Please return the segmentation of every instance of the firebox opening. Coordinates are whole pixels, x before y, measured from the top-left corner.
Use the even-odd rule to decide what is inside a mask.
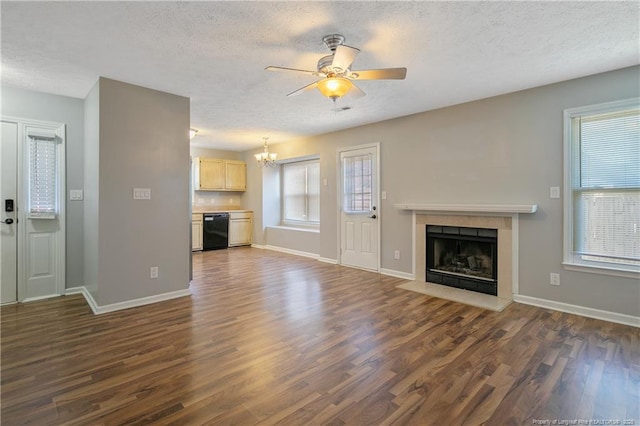
[[[491,229],[426,225],[426,281],[479,292],[493,295],[497,295],[497,229]]]

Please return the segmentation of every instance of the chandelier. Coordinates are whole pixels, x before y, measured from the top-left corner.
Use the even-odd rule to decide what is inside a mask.
[[[263,137],[264,141],[264,145],[263,152],[254,155],[258,163],[262,167],[274,167],[277,165],[276,162],[277,153],[270,153],[268,147],[267,142],[269,138],[267,137]]]

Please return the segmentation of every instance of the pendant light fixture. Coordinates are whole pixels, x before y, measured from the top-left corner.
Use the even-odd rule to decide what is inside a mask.
[[[262,167],[274,167],[277,165],[276,162],[277,153],[270,153],[269,151],[267,142],[269,138],[267,137],[263,137],[264,143],[263,148],[263,152],[254,155],[258,163]]]

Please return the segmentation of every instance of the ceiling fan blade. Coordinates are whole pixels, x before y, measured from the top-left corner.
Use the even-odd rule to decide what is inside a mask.
[[[342,45],[338,45],[335,51],[333,60],[331,65],[334,69],[339,68],[343,72],[347,70],[351,65],[354,60],[360,51],[359,49],[348,46]]]
[[[296,96],[304,92],[306,92],[315,89],[317,86],[318,82],[317,81],[312,83],[294,91],[286,95],[289,96]]]
[[[398,79],[400,80],[405,79],[407,70],[406,68],[389,68],[387,69],[365,70],[359,70],[351,72],[348,77],[353,80],[370,80],[393,79]]]
[[[362,97],[366,95],[366,93],[359,88],[359,87],[354,84],[353,84],[347,95],[352,97],[354,98],[358,98]]]
[[[317,71],[304,70],[292,68],[273,66],[267,66],[264,70],[271,71],[281,71],[294,72],[303,73],[311,75],[318,75]]]

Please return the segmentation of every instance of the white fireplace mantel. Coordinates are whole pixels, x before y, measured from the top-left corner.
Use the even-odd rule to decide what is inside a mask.
[[[395,208],[401,210],[408,210],[418,212],[437,212],[458,213],[503,214],[508,215],[519,214],[536,213],[538,205],[534,204],[457,204],[435,203],[400,203],[395,205]]]

